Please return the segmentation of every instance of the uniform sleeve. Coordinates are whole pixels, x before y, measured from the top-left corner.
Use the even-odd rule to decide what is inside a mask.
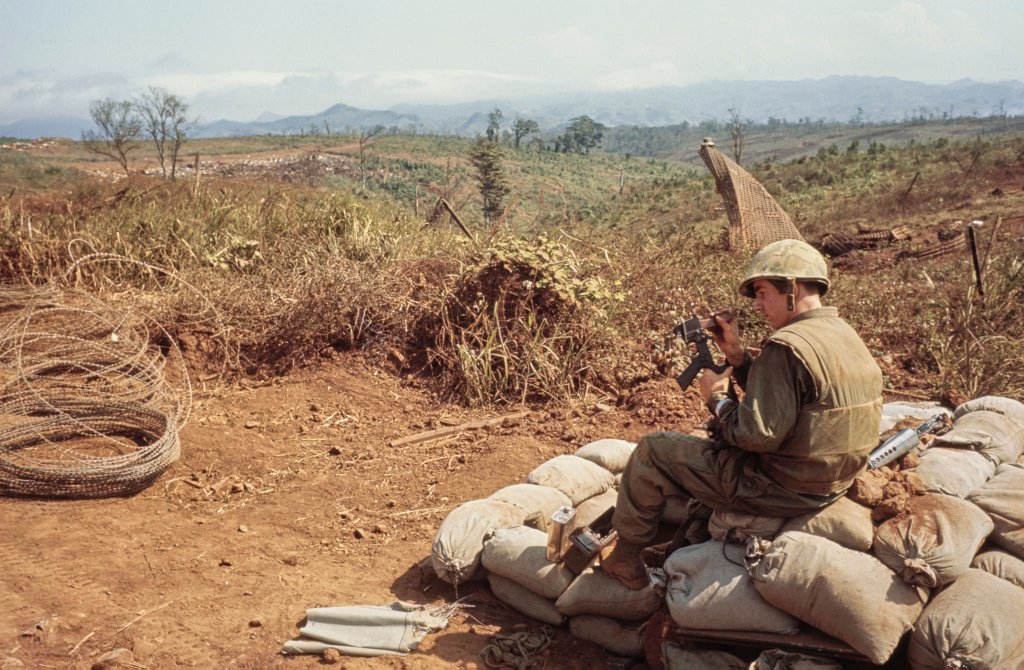
[[[752,364],[753,358],[749,352],[745,351],[743,362],[738,366],[734,366],[733,374],[738,386],[745,391],[747,385],[747,381]]]
[[[718,431],[728,443],[747,451],[769,453],[777,450],[793,430],[800,408],[814,401],[815,391],[810,375],[805,366],[788,347],[770,341],[758,356],[753,359],[746,381],[744,400],[740,403],[731,403],[725,407],[718,418]]]

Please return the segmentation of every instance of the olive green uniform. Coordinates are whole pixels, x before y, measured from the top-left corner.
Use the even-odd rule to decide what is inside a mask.
[[[613,522],[620,536],[631,543],[649,543],[654,537],[668,496],[691,497],[710,508],[773,516],[794,516],[826,506],[842,495],[866,464],[869,453],[876,446],[881,410],[882,376],[877,365],[856,332],[839,317],[835,308],[823,307],[799,315],[768,338],[760,354],[735,370],[736,381],[745,392],[741,403],[727,403],[718,417],[718,441],[674,432],[658,432],[645,436],[636,447],[623,475]],[[709,405],[715,407],[720,398],[711,398]]]

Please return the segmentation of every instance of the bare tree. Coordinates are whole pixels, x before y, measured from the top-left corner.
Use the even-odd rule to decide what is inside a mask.
[[[137,148],[137,141],[141,133],[142,123],[135,111],[135,105],[129,101],[118,101],[109,98],[91,103],[90,115],[99,131],[87,131],[83,133],[83,143],[89,151],[114,159],[120,164],[126,175],[130,175],[128,164],[128,154]]]
[[[194,118],[189,119],[186,115],[189,106],[175,96],[172,96],[173,100],[170,106],[170,135],[171,177],[174,178],[176,174],[176,167],[180,150],[187,140],[188,133],[198,125],[198,120]]]
[[[177,159],[180,149],[187,139],[187,133],[196,123],[187,118],[188,105],[177,96],[159,87],[151,87],[140,96],[134,104],[140,116],[144,131],[153,141],[164,178],[168,176],[168,161],[170,164],[170,177],[175,178]]]
[[[737,164],[741,164],[741,157],[745,139],[744,132],[744,125],[739,112],[736,108],[729,108],[728,112],[730,116],[729,118],[728,127],[732,143],[734,160]]]
[[[358,152],[361,187],[364,191],[366,187],[366,170],[367,156],[366,151],[369,144],[373,138],[384,130],[383,125],[378,125],[371,129],[361,129],[358,141]]]

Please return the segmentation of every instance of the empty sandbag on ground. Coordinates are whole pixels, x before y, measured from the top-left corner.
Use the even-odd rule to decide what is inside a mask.
[[[567,496],[557,489],[552,487],[521,483],[507,486],[490,495],[488,499],[509,503],[523,510],[526,524],[547,532],[551,521],[551,515],[562,506],[571,506],[571,502]]]
[[[946,433],[935,438],[932,447],[943,447],[969,449],[983,453],[992,458],[996,465],[1015,462],[1024,450],[1024,422],[1019,421],[1012,416],[993,411],[981,410],[966,413],[957,418],[952,428]]]
[[[495,500],[474,500],[462,504],[449,513],[439,527],[432,545],[432,562],[435,572],[443,580],[456,585],[468,581],[479,566],[484,543],[496,529],[524,525],[525,515],[521,509],[513,505]]]
[[[513,581],[543,597],[552,600],[558,598],[575,578],[575,574],[565,565],[548,561],[546,556],[547,534],[542,531],[525,526],[503,529],[496,529],[483,546],[482,563],[489,572],[502,576]]]
[[[577,616],[587,614],[606,616],[625,621],[642,621],[648,619],[659,607],[663,601],[662,597],[649,585],[640,590],[630,589],[598,568],[590,567],[581,573],[558,599],[555,604],[559,612],[568,616]]]
[[[996,468],[995,462],[983,453],[967,449],[955,448],[931,447],[924,452],[915,470],[924,482],[927,490],[931,492],[948,494],[963,498],[967,497],[971,492],[983,486],[994,473]]]
[[[673,552],[667,559],[663,567],[667,578],[666,601],[672,619],[683,628],[699,630],[717,630],[793,634],[799,630],[801,624],[794,617],[768,604],[757,591],[743,564],[744,547],[713,540],[701,544],[688,546]]]
[[[575,637],[595,643],[616,655],[633,658],[643,658],[643,652],[641,624],[626,625],[614,618],[594,615],[581,615],[569,619],[569,631]]]
[[[869,551],[872,545],[875,529],[871,515],[871,508],[855,502],[845,495],[827,507],[787,520],[781,528],[781,532],[791,531],[802,532],[831,540],[845,547],[858,551]]]
[[[492,573],[487,574],[487,580],[492,593],[497,599],[519,612],[536,620],[553,625],[561,625],[567,618],[556,609],[553,602],[538,595],[513,581]]]
[[[530,472],[526,479],[528,483],[553,487],[565,494],[574,506],[587,499],[605,492],[614,485],[615,477],[611,472],[588,460],[573,455],[560,455],[546,461]]]
[[[625,468],[629,458],[636,446],[636,443],[618,439],[601,439],[580,447],[574,454],[579,457],[590,461],[615,474],[621,473]]]
[[[1008,581],[1024,589],[1024,560],[1002,550],[994,549],[978,553],[971,562],[971,567],[979,569]]]
[[[969,568],[971,559],[993,529],[993,523],[986,512],[970,501],[948,495],[931,493],[909,500],[906,513],[892,518],[878,527],[872,549],[876,557],[909,584],[932,588],[940,587],[952,582]]]
[[[937,595],[928,605],[916,623],[908,646],[908,659],[912,670],[948,670],[952,668],[975,670],[1009,670],[1024,667],[1024,635],[1021,630],[1024,619],[1024,589],[981,570],[969,569],[966,573]]]
[[[780,535],[772,542],[762,542],[748,548],[748,567],[756,589],[767,602],[808,624],[845,642],[876,664],[884,664],[892,654],[903,635],[910,630],[923,608],[925,596],[904,582],[874,556],[848,549],[832,541],[804,533],[790,531]]]
[[[986,512],[994,523],[993,541],[998,545],[1018,558],[1024,559],[1024,486],[1024,464],[1005,464],[1000,466],[995,475],[982,487],[969,495],[968,499]]]

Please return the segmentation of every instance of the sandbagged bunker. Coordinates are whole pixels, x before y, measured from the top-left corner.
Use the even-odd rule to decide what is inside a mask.
[[[615,539],[609,521],[616,497],[616,476],[624,468],[634,443],[606,438],[540,464],[521,484],[512,484],[484,501],[469,501],[453,511],[437,531],[433,561],[440,578],[455,583],[485,574],[494,597],[515,610],[548,625],[566,625],[571,635],[597,643],[618,656],[646,658],[651,667],[829,668],[900,663],[915,670],[958,667],[975,669],[1024,667],[1024,488],[1024,404],[1008,398],[982,397],[963,404],[953,412],[953,427],[927,447],[878,470],[866,472],[843,498],[824,510],[788,520],[723,513],[696,520],[712,539],[691,543],[667,557],[662,568],[651,569],[651,584],[633,591],[603,573],[596,558],[579,549]],[[724,645],[763,646],[760,656],[751,662],[711,648]],[[693,523],[684,501],[677,501],[670,521]],[[903,405],[887,404],[880,430],[890,428]],[[915,407],[909,423],[948,409]],[[573,544],[564,536],[583,533]],[[658,632],[651,622],[665,620]]]

